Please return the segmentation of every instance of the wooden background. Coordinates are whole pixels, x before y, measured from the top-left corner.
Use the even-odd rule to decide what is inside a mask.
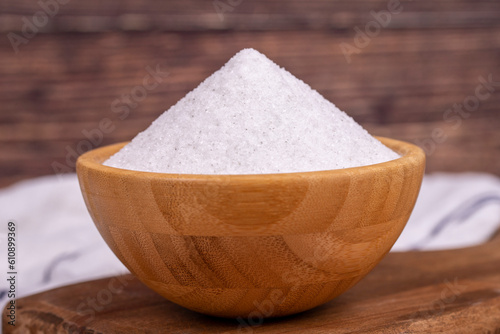
[[[419,143],[428,153],[427,171],[482,171],[500,174],[500,86],[456,127],[443,120],[446,110],[474,95],[480,76],[500,82],[500,1],[448,0],[402,1],[403,12],[391,16],[391,23],[379,32],[348,64],[340,48],[340,43],[354,44],[355,26],[363,30],[373,18],[369,12],[387,9],[388,0],[357,0],[345,1],[319,0],[307,1],[221,0],[232,9],[220,16],[214,8],[214,1],[179,0],[107,1],[45,0],[54,16],[48,19],[38,16],[39,31],[27,37],[15,53],[9,38],[22,35],[23,25],[33,21],[33,15],[42,9],[37,1],[17,0],[1,0],[0,9],[0,187],[21,179],[54,173],[54,165],[72,167],[66,160],[68,152],[82,148],[83,132],[97,129],[101,120],[107,118],[113,122],[114,131],[103,135],[102,145],[128,140],[220,66],[244,46],[256,48],[309,84],[352,116],[372,133]],[[168,73],[161,84],[130,110],[129,116],[122,120],[113,112],[112,103],[142,84],[148,68],[159,66]],[[446,139],[431,137],[440,131],[446,135]]]

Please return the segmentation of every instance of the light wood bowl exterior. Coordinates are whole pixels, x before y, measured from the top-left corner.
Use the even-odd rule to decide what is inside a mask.
[[[297,173],[250,175],[198,175],[139,172],[103,166],[102,162],[122,147],[125,143],[99,148],[82,155],[77,161],[77,173],[86,205],[100,233],[118,258],[145,284],[166,298],[187,308],[206,314],[225,317],[248,317],[252,319],[287,315],[307,310],[330,300],[352,287],[376,265],[392,247],[402,231],[412,211],[420,188],[425,166],[425,155],[421,149],[411,144],[386,138],[377,138],[403,156],[399,159],[375,165],[338,170]]]

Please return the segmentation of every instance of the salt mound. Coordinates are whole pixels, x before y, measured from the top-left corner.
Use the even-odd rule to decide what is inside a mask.
[[[397,154],[379,142],[351,118],[309,86],[255,50],[244,49],[231,58],[226,64],[154,121],[146,130],[140,133],[127,145],[105,162],[107,166],[140,171],[191,174],[252,174],[312,171],[336,169],[374,164],[398,158]]]

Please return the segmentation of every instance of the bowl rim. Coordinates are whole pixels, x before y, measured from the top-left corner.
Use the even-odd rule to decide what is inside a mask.
[[[103,165],[103,162],[118,151],[129,142],[121,142],[93,149],[85,153],[78,157],[76,165],[77,172],[82,169],[88,169],[107,174],[118,174],[122,176],[128,176],[139,177],[149,179],[164,179],[201,180],[211,181],[223,178],[230,178],[234,181],[239,180],[245,181],[263,178],[290,178],[314,176],[320,177],[338,175],[349,173],[365,173],[373,172],[380,169],[391,169],[401,167],[401,165],[413,164],[414,165],[425,164],[425,154],[423,150],[416,145],[404,141],[378,136],[373,136],[385,146],[396,152],[401,157],[381,163],[340,169],[297,172],[252,174],[201,174],[167,173],[131,170]]]

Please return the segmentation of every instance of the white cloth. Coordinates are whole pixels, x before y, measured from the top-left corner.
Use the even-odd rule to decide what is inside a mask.
[[[424,250],[434,250],[467,247],[482,243],[489,239],[500,226],[500,178],[492,175],[477,173],[463,173],[459,174],[441,173],[428,175],[424,178],[421,190],[414,209],[405,229],[391,251]]]
[[[7,248],[6,241],[8,220],[13,220],[16,225],[16,265],[17,277],[16,298],[59,286],[127,272],[125,268],[104,242],[93,223],[85,206],[75,174],[60,176],[47,176],[20,182],[10,187],[0,190],[0,254],[2,273],[7,273]],[[6,303],[6,278],[0,279],[0,306]]]
[[[71,174],[59,178],[55,176],[47,176],[21,182],[0,191],[0,257],[4,273],[8,272],[6,263],[7,253],[6,244],[7,224],[8,220],[14,220],[17,228],[16,234],[17,256],[16,267],[17,273],[17,298],[34,293],[59,286],[123,273],[127,271],[102,240],[85,207],[76,176]],[[401,251],[415,249],[425,250],[463,247],[478,244],[487,240],[500,226],[500,178],[491,175],[468,173],[464,174],[436,174],[426,176],[415,208],[406,228],[392,250]],[[0,286],[0,306],[8,300],[6,280],[2,278]]]

